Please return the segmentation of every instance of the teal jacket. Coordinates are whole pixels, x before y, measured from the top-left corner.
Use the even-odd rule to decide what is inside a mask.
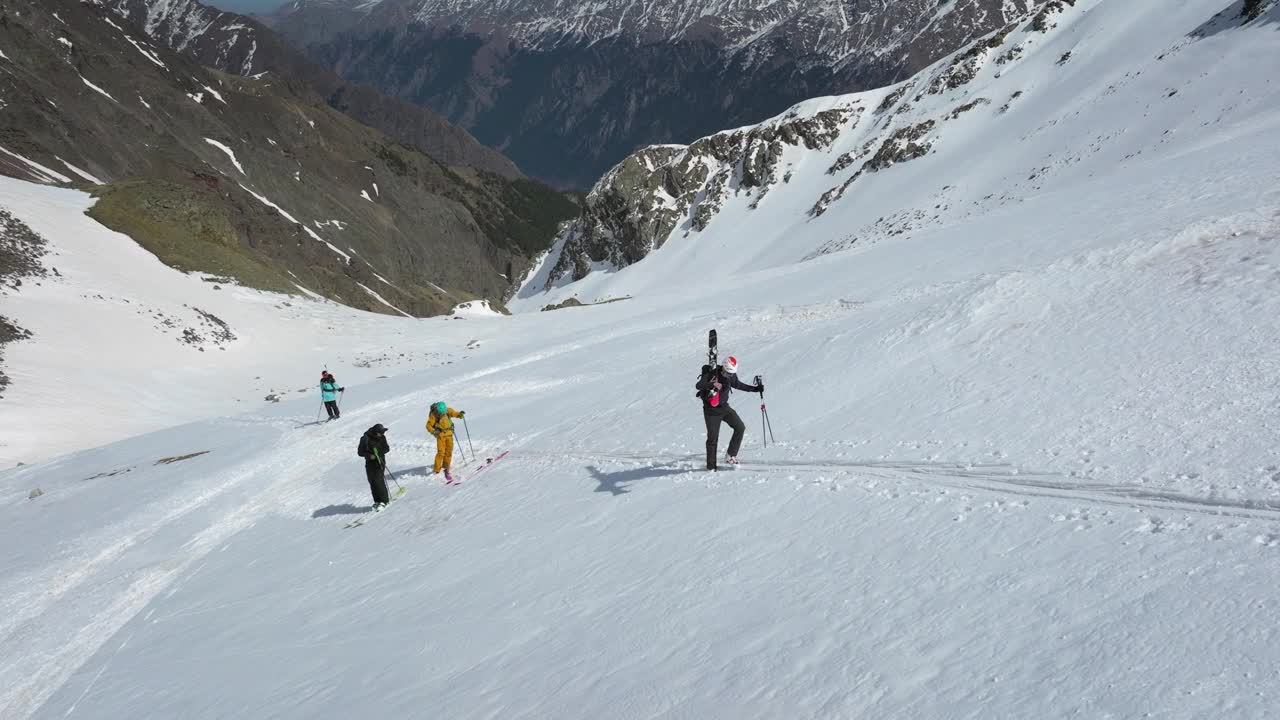
[[[338,388],[334,382],[326,381],[321,381],[320,388],[322,392],[322,401],[327,402],[336,400]]]

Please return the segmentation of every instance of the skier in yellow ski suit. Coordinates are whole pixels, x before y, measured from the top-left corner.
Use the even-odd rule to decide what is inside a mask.
[[[454,450],[454,424],[452,418],[465,418],[465,412],[452,409],[443,402],[437,402],[431,408],[429,416],[425,426],[428,433],[436,437],[437,443],[437,451],[432,472],[437,475],[443,470],[447,481],[452,483],[452,477],[450,471],[452,458]]]

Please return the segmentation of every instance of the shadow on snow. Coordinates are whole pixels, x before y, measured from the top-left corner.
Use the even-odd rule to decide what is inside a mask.
[[[318,518],[345,515],[363,514],[372,510],[372,506],[359,507],[348,503],[340,505],[332,505],[321,508],[314,511],[311,518]]]
[[[608,492],[615,497],[630,492],[628,484],[638,481],[688,473],[689,469],[670,466],[653,466],[619,471],[607,473],[594,466],[588,466],[586,469],[598,484],[594,492]]]

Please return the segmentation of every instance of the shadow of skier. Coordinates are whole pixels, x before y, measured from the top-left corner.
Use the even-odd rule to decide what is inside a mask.
[[[648,467],[624,470],[610,473],[606,473],[593,466],[588,466],[586,469],[598,484],[594,492],[607,492],[616,497],[630,492],[627,486],[636,481],[657,478],[687,473],[687,469],[669,467]]]
[[[327,517],[345,515],[363,514],[372,510],[372,506],[360,507],[347,503],[340,505],[331,505],[315,510],[311,516],[313,519]]]

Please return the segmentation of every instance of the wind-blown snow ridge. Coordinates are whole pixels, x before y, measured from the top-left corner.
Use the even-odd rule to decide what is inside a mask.
[[[68,183],[72,182],[70,178],[19,154],[0,146],[0,152],[23,163],[23,170],[30,174],[39,182],[48,184],[59,183]]]
[[[225,100],[219,92],[213,89],[206,85],[200,86],[217,100],[224,105],[227,104]]]
[[[141,46],[137,41],[125,34],[124,38],[148,60],[160,68],[167,70],[167,67],[154,52]]]
[[[72,172],[82,178],[96,185],[102,185],[106,183],[91,174],[73,165],[60,157],[56,158]]]
[[[243,167],[238,160],[233,150],[228,146],[216,140],[205,138],[206,143],[220,150],[227,155],[235,167],[242,175],[246,175]]]
[[[324,244],[333,252],[343,258],[345,262],[351,263],[351,256],[320,236],[304,223],[300,222],[292,215],[266,197],[255,192],[242,184],[239,186],[260,202],[278,212],[288,221],[301,227],[304,232],[313,239]]]
[[[357,283],[364,291],[376,300],[386,306],[394,310],[404,316],[412,318],[413,316],[398,308],[380,295],[375,291],[361,283]]]
[[[79,76],[84,85],[88,87],[95,92],[105,97],[113,102],[117,101],[107,92],[87,79],[82,75]]]

